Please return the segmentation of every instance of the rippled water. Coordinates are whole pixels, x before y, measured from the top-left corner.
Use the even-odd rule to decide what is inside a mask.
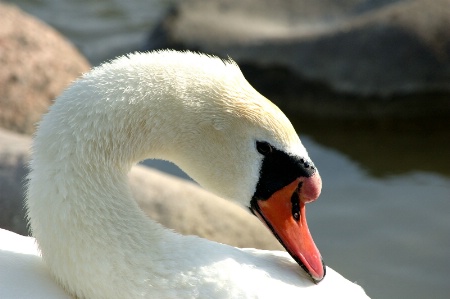
[[[308,206],[308,217],[312,233],[326,263],[348,278],[361,284],[372,298],[450,298],[450,140],[448,130],[398,130],[357,126],[343,126],[322,121],[303,123],[292,119],[303,141],[323,178],[323,192],[319,200]],[[166,1],[133,1],[105,0],[89,1],[31,0],[12,1],[29,13],[37,16],[58,29],[77,45],[94,65],[118,55],[141,48],[147,35],[170,2]],[[165,163],[157,163],[162,169],[179,174],[179,170]]]

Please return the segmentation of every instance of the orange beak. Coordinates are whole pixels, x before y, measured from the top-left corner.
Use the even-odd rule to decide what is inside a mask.
[[[266,224],[275,236],[299,265],[310,275],[315,283],[319,282],[324,278],[326,270],[321,255],[312,238],[307,225],[305,203],[315,200],[319,196],[321,188],[321,180],[319,174],[315,173],[311,178],[299,178],[276,192],[266,200],[257,200],[253,203],[252,208],[253,212],[262,222]]]

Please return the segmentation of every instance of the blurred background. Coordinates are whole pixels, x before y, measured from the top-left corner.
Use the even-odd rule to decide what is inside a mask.
[[[322,176],[323,192],[318,201],[308,205],[309,226],[326,264],[362,286],[371,298],[448,298],[450,293],[450,87],[450,0],[305,0],[293,1],[245,0],[183,1],[147,0],[122,1],[116,0],[19,0],[0,2],[0,58],[0,127],[24,135],[32,134],[35,122],[64,87],[81,73],[102,62],[133,51],[169,48],[195,50],[235,59],[252,85],[279,106],[290,118]],[[17,168],[13,174],[0,165],[0,177],[9,179],[0,183],[0,193],[23,180],[24,171]],[[10,160],[15,144],[3,144],[0,138],[0,162],[24,163],[24,156]],[[5,201],[0,207],[1,226],[13,229],[7,220],[22,221],[6,213],[18,204]],[[184,178],[185,174],[170,163],[146,160],[145,164]],[[41,20],[58,31],[69,45],[60,47],[48,26],[42,29],[39,21],[29,22],[28,18]],[[9,146],[8,156],[1,149]]]

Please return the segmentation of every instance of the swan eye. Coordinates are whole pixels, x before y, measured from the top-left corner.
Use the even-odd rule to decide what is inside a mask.
[[[272,153],[273,149],[271,145],[269,143],[265,142],[256,141],[256,147],[259,153],[261,153],[263,155],[267,155],[271,153]]]

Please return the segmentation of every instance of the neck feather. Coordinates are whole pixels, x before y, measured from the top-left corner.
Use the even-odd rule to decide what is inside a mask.
[[[29,179],[27,206],[30,225],[33,235],[37,240],[43,257],[56,279],[72,293],[79,297],[99,298],[130,297],[133,291],[148,289],[148,278],[153,277],[156,284],[163,285],[164,276],[159,274],[158,261],[167,257],[163,245],[167,239],[176,240],[177,236],[146,217],[133,199],[128,184],[127,173],[134,163],[145,157],[160,157],[164,143],[159,141],[158,136],[164,133],[152,126],[134,121],[138,116],[123,115],[131,112],[129,103],[124,107],[122,102],[110,103],[109,108],[98,109],[95,103],[81,99],[77,112],[63,109],[63,105],[72,99],[63,95],[44,119],[41,124],[33,145],[33,157]],[[162,120],[146,115],[148,119],[157,122]],[[140,111],[137,107],[130,106],[136,111]],[[94,111],[94,116],[87,111]],[[123,292],[122,297],[116,292]],[[117,284],[117,288],[110,287]]]
[[[225,74],[231,68],[233,74],[238,71],[237,67],[226,66],[218,59],[215,66],[196,72],[196,88],[188,88],[192,74],[192,65],[186,65],[179,71],[167,72],[168,66],[140,60],[140,56],[134,60],[118,61],[87,74],[61,95],[41,122],[33,144],[33,156],[28,186],[27,207],[30,226],[42,252],[43,257],[55,278],[70,292],[79,298],[124,298],[141,297],[155,292],[153,297],[161,297],[161,288],[169,292],[183,286],[190,290],[198,281],[193,272],[194,260],[203,263],[204,256],[200,257],[196,245],[200,242],[207,248],[213,244],[203,240],[190,243],[191,238],[181,237],[147,218],[133,200],[128,184],[127,174],[133,164],[145,158],[159,158],[173,161],[188,171],[196,180],[205,185],[212,181],[221,184],[208,186],[219,195],[235,198],[250,198],[253,184],[243,184],[239,194],[228,194],[229,190],[221,177],[224,169],[228,170],[227,178],[241,178],[243,168],[232,168],[226,160],[215,160],[215,151],[202,142],[207,131],[209,140],[226,140],[227,136],[222,129],[228,124],[215,117],[224,109],[218,101],[226,96],[221,85],[207,72],[225,67]],[[195,170],[202,167],[211,172],[211,167],[204,167],[204,160],[215,161],[218,171],[209,173]],[[257,177],[257,167],[246,167],[247,177]],[[198,90],[206,91],[200,95],[194,93]],[[183,297],[198,297],[194,294]]]

